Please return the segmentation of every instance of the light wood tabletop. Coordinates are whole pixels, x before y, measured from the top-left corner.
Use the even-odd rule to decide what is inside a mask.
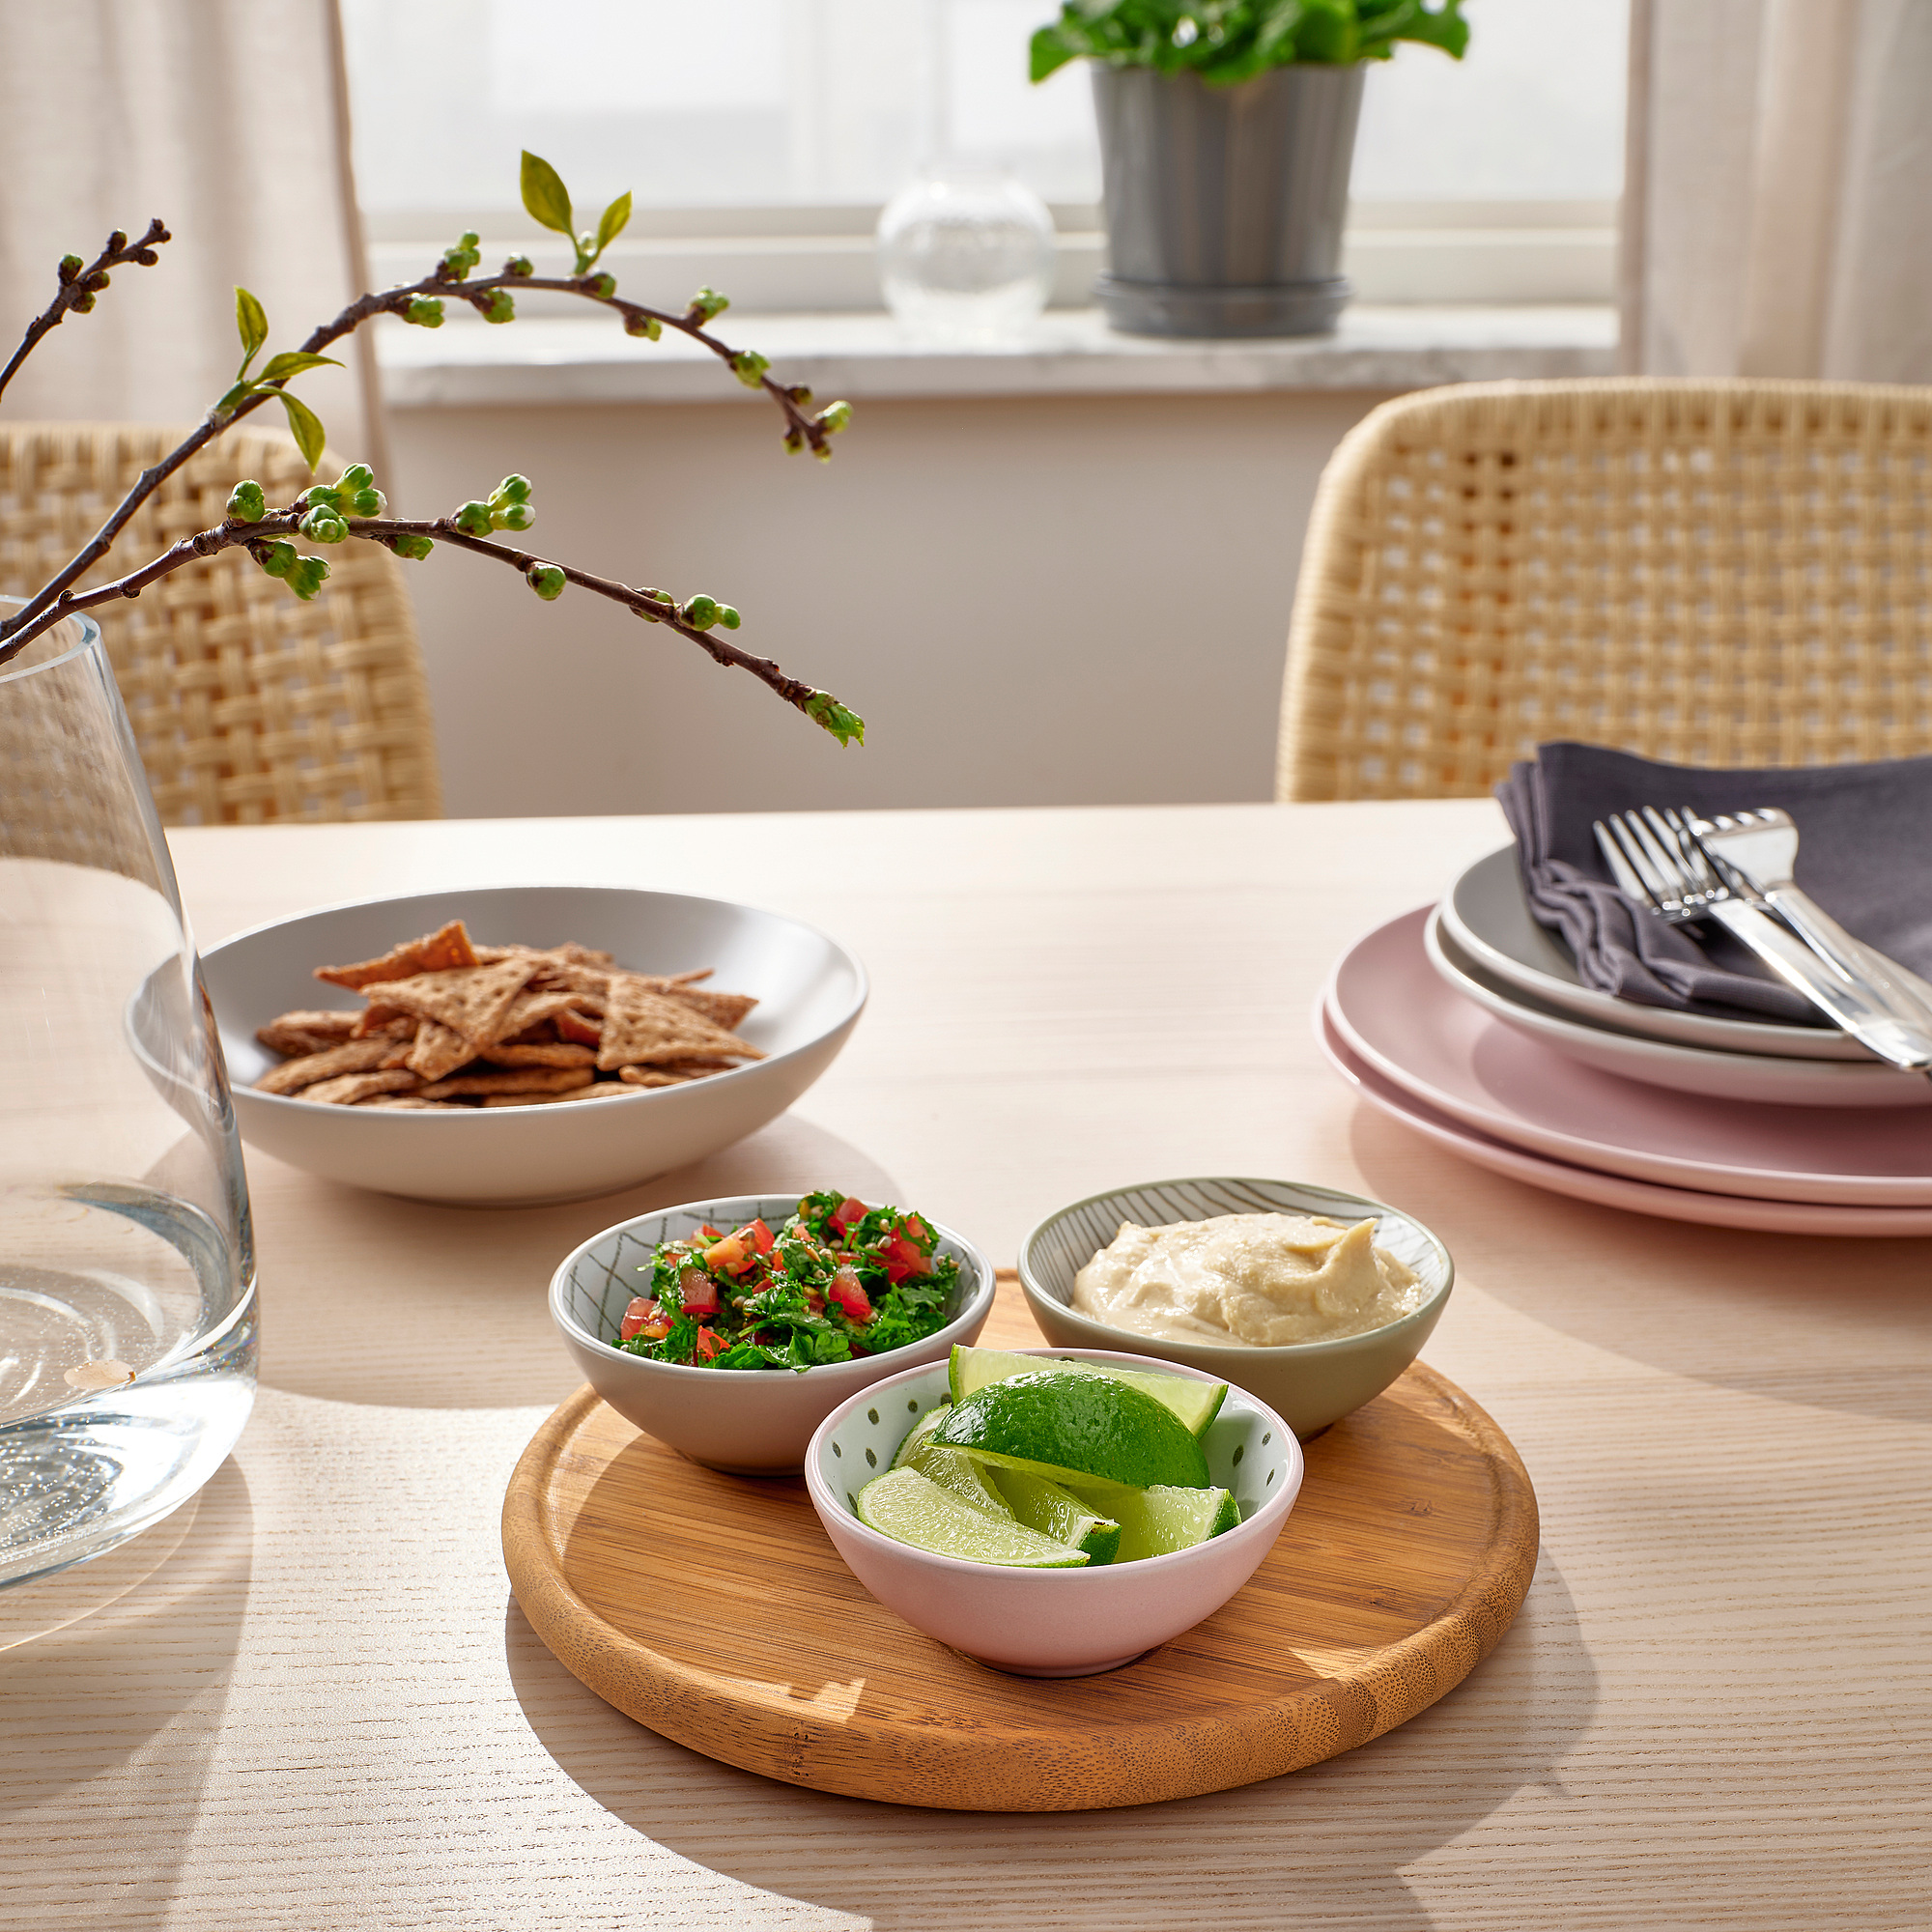
[[[239,1449],[192,1506],[106,1559],[0,1596],[0,1911],[6,1927],[1327,1927],[1921,1926],[1932,1921],[1932,1242],[1754,1236],[1625,1214],[1552,1197],[1464,1164],[1359,1106],[1319,1057],[1309,1013],[1334,956],[1364,928],[1433,897],[1505,833],[1487,801],[1419,804],[668,818],[179,831],[171,842],[201,942],[315,904],[452,885],[615,882],[731,896],[807,918],[867,961],[874,998],[845,1054],[788,1116],[739,1147],[627,1193],[559,1208],[467,1211],[355,1192],[250,1153],[263,1307],[260,1401]],[[656,1205],[716,1194],[836,1185],[918,1206],[1009,1264],[1033,1222],[1080,1196],[1126,1182],[1214,1172],[1313,1179],[1398,1203],[1438,1231],[1459,1262],[1457,1292],[1427,1351],[1513,1438],[1538,1491],[1543,1553],[1518,1623],[1459,1689],[1388,1736],[1286,1778],[1156,1807],[1068,1815],[944,1814],[784,1787],[669,1745],[600,1702],[550,1657],[514,1605],[502,1568],[497,1513],[517,1456],[577,1380],[544,1309],[555,1261],[597,1229]],[[815,1681],[774,1630],[773,1675]]]

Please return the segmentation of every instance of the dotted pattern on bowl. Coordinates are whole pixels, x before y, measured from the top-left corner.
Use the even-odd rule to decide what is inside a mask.
[[[1236,1179],[1202,1179],[1125,1188],[1073,1206],[1041,1226],[1029,1240],[1022,1264],[1037,1291],[1070,1308],[1075,1274],[1117,1237],[1122,1221],[1152,1227],[1236,1214],[1270,1213],[1323,1215],[1351,1225],[1363,1217],[1360,1198],[1313,1185]],[[1376,1215],[1376,1242],[1435,1288],[1442,1280],[1441,1257],[1435,1243],[1407,1217],[1388,1212]]]
[[[774,1226],[796,1208],[797,1194],[714,1204],[723,1220],[713,1212],[673,1211],[642,1218],[616,1231],[609,1239],[599,1241],[574,1263],[564,1284],[564,1310],[582,1332],[613,1348],[619,1344],[623,1315],[634,1297],[650,1293],[651,1267],[658,1245],[667,1240],[685,1238],[705,1225],[724,1226],[761,1216]],[[942,1238],[937,1251],[959,1262],[961,1273],[944,1311],[949,1322],[956,1319],[977,1279],[969,1258],[957,1245]]]
[[[857,1516],[857,1492],[889,1467],[905,1436],[923,1415],[943,1403],[950,1393],[949,1365],[938,1364],[916,1379],[880,1392],[845,1415],[829,1440],[831,1485]],[[1220,1412],[1202,1439],[1211,1485],[1232,1491],[1244,1522],[1254,1515],[1287,1477],[1289,1434],[1248,1402],[1240,1390],[1231,1387]],[[1060,1359],[1077,1359],[1077,1351],[1062,1351]],[[1041,1369],[1049,1368],[1054,1357],[1040,1356]]]

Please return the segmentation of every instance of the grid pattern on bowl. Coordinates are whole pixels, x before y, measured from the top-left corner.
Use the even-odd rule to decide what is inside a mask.
[[[866,1402],[854,1405],[831,1435],[822,1468],[831,1486],[856,1517],[858,1490],[889,1467],[905,1436],[923,1415],[949,1399],[950,1366],[941,1362],[898,1386],[870,1392]],[[1201,1439],[1212,1485],[1233,1492],[1244,1522],[1255,1514],[1286,1478],[1290,1433],[1231,1386],[1222,1410]],[[1078,1358],[1079,1350],[1063,1350],[1061,1359]],[[1041,1356],[1041,1369],[1050,1367],[1053,1356]]]
[[[796,1209],[797,1195],[723,1199],[700,1211],[672,1211],[629,1222],[594,1243],[573,1263],[563,1287],[564,1311],[582,1331],[613,1348],[618,1344],[623,1315],[633,1297],[648,1292],[651,1266],[659,1243],[686,1237],[706,1224],[725,1228],[761,1216],[775,1227]],[[949,1321],[954,1320],[977,1284],[968,1255],[943,1237],[937,1251],[961,1263],[961,1273],[944,1311]]]
[[[1361,1198],[1314,1185],[1241,1179],[1204,1179],[1179,1180],[1122,1189],[1072,1207],[1041,1227],[1029,1241],[1022,1263],[1037,1288],[1052,1298],[1069,1306],[1076,1273],[1115,1239],[1123,1221],[1152,1227],[1233,1214],[1272,1213],[1322,1215],[1350,1224],[1362,1218]],[[1382,1209],[1377,1212],[1375,1241],[1435,1289],[1443,1279],[1441,1255],[1434,1240],[1407,1217]]]

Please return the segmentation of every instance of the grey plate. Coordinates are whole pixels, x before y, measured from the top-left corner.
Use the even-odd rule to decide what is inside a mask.
[[[1479,860],[1459,878],[1441,905],[1441,923],[1448,936],[1473,962],[1511,986],[1563,1011],[1617,1033],[1712,1050],[1792,1059],[1871,1063],[1875,1058],[1853,1038],[1831,1029],[1726,1019],[1646,1006],[1583,986],[1568,950],[1533,918],[1523,896],[1514,845]]]

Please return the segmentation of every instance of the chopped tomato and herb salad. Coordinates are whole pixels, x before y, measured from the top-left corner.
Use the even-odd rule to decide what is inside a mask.
[[[803,1370],[900,1349],[944,1327],[960,1270],[956,1260],[937,1254],[937,1235],[922,1215],[887,1206],[872,1208],[837,1190],[806,1195],[776,1230],[760,1217],[727,1232],[707,1225],[689,1237],[660,1244],[650,1265],[649,1293],[633,1299],[621,1322],[619,1347],[632,1353],[667,1362],[738,1370]]]

